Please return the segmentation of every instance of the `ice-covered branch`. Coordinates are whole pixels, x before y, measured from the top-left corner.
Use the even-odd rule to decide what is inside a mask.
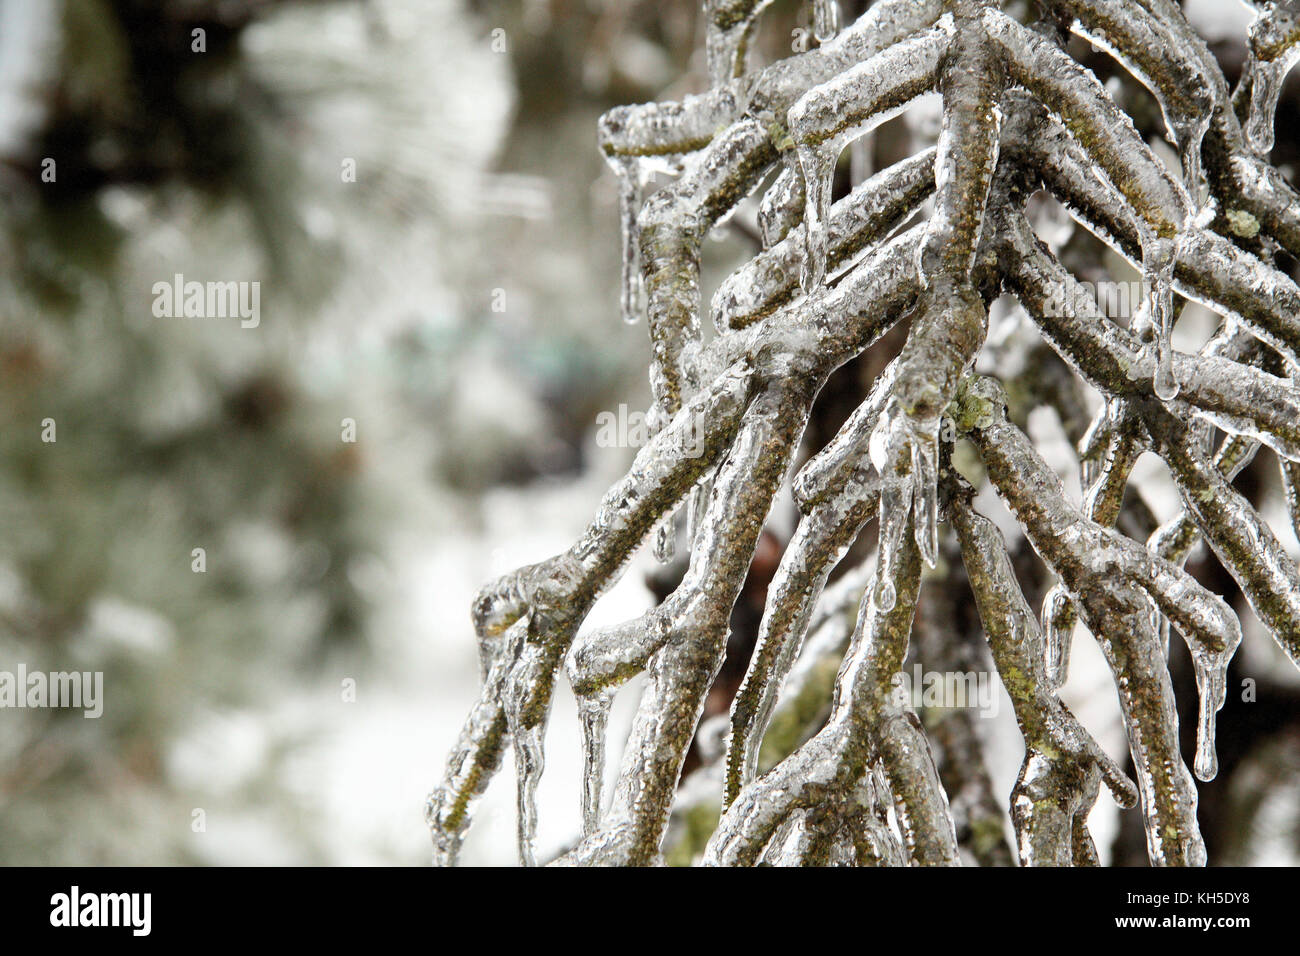
[[[732,703],[725,759],[705,765],[722,817],[703,854],[711,864],[890,865],[1010,860],[974,723],[960,714],[928,735],[894,681],[912,646],[929,666],[958,667],[961,640],[931,618],[953,596],[940,593],[959,548],[980,621],[1024,738],[1025,758],[1008,807],[1023,865],[1092,865],[1099,857],[1085,822],[1103,783],[1124,807],[1140,800],[1153,864],[1204,864],[1195,781],[1180,757],[1177,714],[1161,636],[1177,628],[1190,649],[1200,698],[1195,773],[1215,775],[1214,725],[1241,628],[1229,605],[1181,570],[1197,536],[1204,538],[1277,642],[1300,665],[1300,573],[1265,519],[1231,481],[1263,448],[1278,456],[1290,518],[1300,530],[1300,287],[1273,261],[1276,250],[1300,252],[1300,197],[1268,159],[1279,85],[1300,52],[1295,2],[1260,3],[1243,84],[1230,96],[1221,68],[1174,0],[1042,0],[1040,21],[1025,26],[994,0],[881,0],[841,30],[831,1],[811,4],[817,48],[750,69],[767,0],[707,0],[704,21],[710,89],[677,101],[614,108],[600,119],[599,146],[620,181],[624,318],[648,320],[653,435],[573,548],[486,586],[473,607],[484,685],[427,808],[438,862],[453,862],[474,805],[511,745],[517,750],[520,859],[534,863],[535,799],[555,678],[562,665],[578,697],[584,757],[582,837],[561,864],[659,863],[685,759],[726,652],[731,617],[768,515],[788,481],[800,515],[768,591],[745,679]],[[1086,287],[1031,229],[1027,201],[1041,187],[1143,274],[1144,294],[1129,326],[1106,317]],[[1135,787],[1058,699],[1076,617],[1098,638],[1115,680],[1136,775]],[[579,633],[588,611],[657,528],[656,553],[667,557],[674,511],[691,498],[686,574],[664,602],[629,622]],[[836,169],[844,149],[933,90],[943,101],[938,139],[837,194]],[[852,400],[857,409],[791,480],[804,431],[831,376],[907,317],[901,353]],[[1182,180],[1171,174],[1098,78],[1066,52],[1067,29],[1109,50],[1120,67],[1155,96],[1181,159]],[[1056,582],[1034,616],[999,531],[973,507],[974,489],[951,467],[959,434],[973,443],[983,470]],[[1081,452],[1084,499],[1076,503],[1015,421],[1040,402],[1054,405]],[[701,264],[705,236],[739,210],[757,217],[762,247],[702,301]],[[605,807],[605,731],[612,695],[634,674],[647,675],[622,770]],[[1160,528],[1127,492],[1140,454],[1162,458],[1180,491],[1182,513]],[[982,353],[1051,355],[1064,360],[1006,376],[1022,407],[1010,416],[1000,384],[971,372]],[[1181,295],[1222,315],[1222,327],[1194,353],[1172,348]],[[1020,300],[1030,322],[990,334],[990,304],[1005,290]],[[826,585],[851,549],[860,563],[839,589]],[[861,561],[863,529],[878,518],[874,557]],[[1099,411],[1087,404],[1085,382],[1102,393]],[[843,603],[859,603],[851,628]]]

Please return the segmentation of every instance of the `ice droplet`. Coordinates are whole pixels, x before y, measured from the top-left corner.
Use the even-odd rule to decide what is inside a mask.
[[[837,0],[814,0],[813,9],[814,36],[819,43],[826,43],[836,36],[840,28],[840,10]]]

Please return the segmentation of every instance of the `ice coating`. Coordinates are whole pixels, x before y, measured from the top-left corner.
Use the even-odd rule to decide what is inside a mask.
[[[1199,530],[1193,517],[1185,510],[1153,532],[1147,546],[1154,552],[1177,565],[1181,565],[1200,538]],[[1240,436],[1227,436],[1215,456],[1214,465],[1230,483],[1244,467],[1252,461],[1261,446],[1259,442]]]
[[[1287,460],[1280,460],[1281,478],[1288,511],[1293,529],[1300,538],[1300,464]]]
[[[1049,6],[1070,20],[1073,31],[1111,54],[1158,99],[1171,140],[1178,149],[1183,176],[1183,185],[1195,205],[1200,194],[1202,144],[1213,114],[1215,94],[1210,73],[1196,45],[1187,41],[1188,29],[1180,9],[1175,12],[1168,4],[1157,4],[1160,10],[1149,9],[1145,4],[1118,4],[1104,0],[1049,0]]]
[[[1175,252],[1174,284],[1176,291],[1243,325],[1293,361],[1300,344],[1300,289],[1280,271],[1259,269],[1259,260],[1223,237],[1191,224],[1182,231]],[[1076,219],[1135,266],[1141,267],[1142,233],[1137,224],[1137,216],[1113,187],[1091,174],[1085,153],[1058,127],[1050,124],[1036,128],[1037,137],[1027,144],[1046,179],[1048,185]],[[1179,213],[1175,207],[1166,212],[1171,219]]]
[[[915,513],[915,535],[922,560],[932,568],[938,561],[938,492],[939,433],[943,412],[953,397],[959,377],[973,361],[987,334],[987,312],[972,280],[972,271],[985,220],[985,207],[997,162],[1001,115],[998,104],[1006,81],[995,46],[984,37],[981,27],[990,4],[977,0],[952,3],[952,42],[937,76],[945,111],[935,158],[935,210],[925,229],[918,255],[918,265],[928,284],[898,365],[896,396],[877,425],[872,457],[879,472],[887,474],[881,460],[911,458],[897,501],[892,489],[881,492],[881,564],[891,560],[883,545],[902,518],[892,514],[891,508],[912,508]],[[954,115],[968,118],[966,122],[953,122]]]
[[[1257,513],[1224,479],[1193,438],[1187,421],[1149,407],[1143,409],[1143,425],[1182,490],[1184,503],[1214,551],[1224,563],[1278,643],[1293,660],[1300,660],[1300,631],[1295,614],[1300,611],[1300,576],[1273,534]],[[1079,293],[1076,281],[1028,236],[1027,224],[1022,224],[1009,249],[1010,279],[1016,293],[1056,348],[1090,381],[1119,394],[1132,393],[1153,375],[1150,361],[1140,359],[1136,343],[1124,341],[1126,333],[1101,319],[1089,296]],[[1230,407],[1245,409],[1253,392],[1277,389],[1261,407],[1251,407],[1254,434],[1281,442],[1296,422],[1288,413],[1272,416],[1294,391],[1290,383],[1275,378],[1267,385],[1259,369],[1207,355],[1190,364],[1176,357],[1174,368],[1180,375],[1181,399],[1216,410],[1216,419]],[[1066,289],[1066,298],[1074,307],[1068,315],[1051,315],[1045,306],[1054,289]],[[1230,421],[1231,411],[1221,420]]]
[[[855,412],[833,440],[818,456],[806,463],[794,483],[794,495],[805,515],[783,557],[770,587],[757,643],[731,711],[732,732],[728,745],[724,800],[728,805],[755,776],[759,749],[776,705],[778,688],[790,686],[784,681],[799,654],[805,633],[818,627],[809,622],[831,569],[844,555],[864,525],[879,512],[880,483],[868,461],[867,445],[898,366],[894,362],[877,382],[868,401]],[[868,583],[849,575],[847,594],[861,596]],[[832,599],[831,606],[838,607],[842,603]]]
[[[934,189],[934,151],[933,147],[876,174],[832,206],[825,228],[829,270],[841,271],[860,261],[862,254],[884,238],[922,203]],[[799,293],[805,246],[802,230],[791,228],[783,238],[725,279],[713,298],[712,307],[715,327],[722,331],[743,329],[791,302]],[[802,214],[803,191],[802,176],[796,174],[799,218]],[[786,172],[781,173],[773,190],[779,189]]]
[[[1087,143],[1087,153],[1150,231],[1163,238],[1173,237],[1189,218],[1190,206],[1186,192],[1171,177],[1134,129],[1131,119],[1113,103],[1098,80],[1048,40],[995,10],[986,11],[984,18],[988,34],[1001,48],[1010,76],[1037,97],[1062,124],[1076,142]]]
[[[805,202],[804,224],[806,255],[799,279],[806,294],[822,283],[826,273],[826,246],[824,225],[829,215],[833,170],[843,145],[901,111],[909,102],[935,86],[940,57],[953,28],[950,17],[945,17],[937,26],[905,40],[850,69],[829,84],[804,95],[789,109],[788,120],[804,182]]]
[[[861,498],[849,528],[840,534],[830,515],[817,522],[817,532],[834,552],[806,549],[798,563],[784,561],[778,573],[779,585],[769,597],[774,612],[765,616],[764,629],[731,713],[732,732],[728,739],[723,794],[723,806],[729,806],[742,788],[754,780],[765,735],[772,724],[800,727],[809,699],[821,702],[826,674],[833,676],[847,647],[859,603],[875,573],[872,561],[853,569],[820,596],[830,569],[869,517],[876,498]],[[794,749],[793,743],[780,750],[782,759]]]
[[[950,472],[945,478],[962,553],[994,659],[1012,699],[1018,724],[1025,739],[1026,755],[1010,802],[1022,866],[1088,864],[1080,832],[1097,794],[1098,782],[1104,780],[1121,806],[1132,806],[1137,800],[1136,788],[1056,697],[1044,666],[1043,637],[1019,588],[1002,536],[991,522],[971,508],[972,491],[960,477]]]
[[[1215,622],[1236,621],[1229,607],[1182,572],[1152,556],[1140,545],[1088,520],[1067,501],[1059,480],[1015,426],[1005,419],[1005,393],[989,379],[973,379],[963,387],[962,405],[979,407],[983,415],[969,432],[999,493],[1021,521],[1035,549],[1072,592],[1080,595],[1085,622],[1100,640],[1114,673],[1138,778],[1152,862],[1163,865],[1203,865],[1204,849],[1195,820],[1196,790],[1179,754],[1172,692],[1162,656],[1155,653],[1152,599],[1165,608],[1174,583],[1190,604],[1180,612],[1180,625],[1207,635]],[[1219,634],[1220,645],[1235,644],[1229,634]]]
[[[1130,403],[1113,398],[1103,404],[1080,441],[1081,482],[1085,490],[1084,513],[1091,520],[1105,527],[1114,527],[1121,511],[1125,492],[1133,467],[1145,447],[1138,417]],[[1046,644],[1048,677],[1054,687],[1062,687],[1067,679],[1072,637],[1078,618],[1077,605],[1059,581],[1044,597],[1041,620]]]
[[[1271,61],[1252,60],[1248,66],[1251,96],[1250,107],[1244,130],[1251,149],[1261,157],[1267,157],[1272,150],[1274,142],[1274,120],[1283,82],[1297,58],[1294,52],[1285,58]]]
[[[946,801],[928,744],[914,713],[893,701],[891,678],[902,664],[919,586],[920,561],[914,538],[906,526],[899,537],[899,552],[892,572],[876,569],[877,578],[892,573],[896,601],[886,610],[872,597],[880,582],[865,593],[845,663],[837,678],[834,710],[825,726],[772,771],[743,788],[724,815],[706,850],[706,863],[730,865],[757,861],[766,845],[791,816],[822,794],[823,805],[851,818],[858,814],[861,782],[872,772],[872,750],[878,755],[885,789],[892,795],[901,840],[909,860],[922,865],[954,865],[958,854]]]

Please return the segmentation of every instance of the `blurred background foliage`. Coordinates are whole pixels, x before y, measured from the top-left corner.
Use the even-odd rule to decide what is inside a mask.
[[[0,710],[0,863],[423,863],[428,854],[420,807],[478,687],[468,599],[492,575],[566,547],[634,452],[594,447],[596,414],[647,405],[645,332],[618,322],[616,187],[595,146],[595,119],[615,103],[675,98],[704,88],[699,0],[0,0],[0,655],[0,670],[103,670],[106,708],[99,721],[61,710]],[[1300,856],[1300,704],[1285,683],[1271,697],[1267,738],[1252,729],[1209,804],[1225,863]],[[261,322],[154,317],[151,287],[179,273],[191,280],[261,282]],[[553,722],[543,800],[543,856],[577,833],[577,729],[562,701]],[[743,670],[765,590],[791,516],[775,515],[734,618],[733,653],[709,702],[709,714],[725,713]],[[465,862],[513,862],[512,795],[495,787],[464,852]],[[842,372],[809,431],[810,450],[829,439],[881,365],[880,353]],[[610,594],[590,623],[625,618],[664,594],[678,571],[644,563]],[[786,56],[809,22],[804,3],[778,0],[765,15],[758,59]],[[707,244],[704,291],[755,248],[751,211]],[[1246,20],[1209,11],[1201,23],[1229,70]],[[869,163],[883,166],[908,152],[903,120],[877,133]],[[1297,160],[1297,129],[1281,122],[1276,162]],[[57,442],[41,441],[43,420],[55,419]],[[356,443],[341,440],[343,419],[356,421]],[[192,571],[193,549],[204,548],[207,571]],[[1278,116],[1297,108],[1293,80]],[[1219,750],[1234,746],[1226,711]],[[868,4],[844,2],[846,18]]]

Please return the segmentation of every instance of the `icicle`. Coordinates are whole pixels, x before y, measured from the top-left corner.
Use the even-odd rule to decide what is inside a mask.
[[[705,0],[704,7],[708,23],[705,42],[707,63],[711,85],[716,88],[727,84],[733,79],[746,73],[746,49],[751,39],[758,16],[770,4],[772,0]]]
[[[1162,611],[1166,640],[1170,621],[1182,632],[1193,661],[1199,698],[1199,708],[1194,772],[1201,781],[1213,780],[1217,773],[1217,757],[1215,751],[1215,720],[1226,699],[1226,670],[1241,640],[1240,623],[1231,609],[1218,597],[1198,590],[1175,564],[1153,564],[1153,573],[1145,586],[1157,605],[1157,618]]]
[[[850,186],[855,187],[864,182],[875,172],[873,158],[875,139],[874,131],[870,131],[856,138],[850,145]]]
[[[505,635],[505,659],[511,662],[503,690],[505,719],[514,749],[517,780],[517,834],[519,859],[522,866],[529,867],[536,865],[534,846],[537,824],[536,794],[544,768],[544,749],[545,719],[526,727],[524,710],[532,677],[536,674],[544,654],[539,644],[529,644],[528,637],[532,614],[526,614],[509,627]]]
[[[877,583],[872,599],[881,611],[893,610],[897,597],[894,579],[897,573],[897,564],[914,500],[913,484],[916,474],[899,474],[899,458],[906,446],[906,436],[910,429],[906,416],[900,410],[896,399],[891,399],[872,432],[868,446],[873,465],[882,477],[879,512],[879,534],[877,552]]]
[[[1255,59],[1252,53],[1247,69],[1250,80],[1250,102],[1244,130],[1248,145],[1261,159],[1266,158],[1273,148],[1275,135],[1274,129],[1276,109],[1288,65],[1284,60],[1261,61]]]
[[[798,219],[805,201],[802,173],[794,162],[785,166],[761,199],[757,215],[757,221],[764,250],[770,249],[784,239]]]
[[[675,554],[676,532],[675,515],[670,515],[664,523],[657,529],[653,552],[656,560],[662,564],[667,564],[673,561]]]
[[[806,251],[800,272],[800,284],[804,294],[811,294],[825,280],[827,252],[825,224],[829,213],[834,167],[834,162],[818,147],[799,146],[796,152],[803,176],[805,191],[805,220],[804,224]]]
[[[1217,773],[1217,756],[1215,752],[1215,720],[1226,699],[1226,680],[1227,668],[1241,640],[1240,624],[1233,611],[1216,596],[1196,592],[1183,572],[1173,564],[1153,564],[1153,573],[1146,585],[1147,592],[1157,601],[1156,619],[1163,610],[1166,641],[1170,620],[1182,632],[1193,660],[1199,699],[1196,751],[1194,765],[1195,775],[1203,781],[1213,780]]]
[[[897,598],[897,593],[894,578],[897,572],[898,556],[901,549],[912,504],[911,484],[909,480],[896,478],[882,484],[880,500],[877,581],[873,599],[879,610],[886,612],[894,608]]]
[[[1179,384],[1173,373],[1171,336],[1174,318],[1172,280],[1176,260],[1174,239],[1148,235],[1143,241],[1143,280],[1146,296],[1144,307],[1155,337],[1156,369],[1153,381],[1153,390],[1157,398],[1168,402],[1178,395]]]
[[[748,22],[743,21],[724,29],[717,28],[710,25],[706,37],[706,56],[711,87],[723,86],[732,79],[739,66],[740,49],[749,26]]]
[[[1043,600],[1041,623],[1045,646],[1045,669],[1050,689],[1057,690],[1064,686],[1068,678],[1069,660],[1071,651],[1074,621],[1070,606],[1071,598],[1064,586],[1059,583],[1051,588]],[[1063,626],[1068,620],[1070,627]]]
[[[1178,147],[1184,185],[1191,200],[1194,215],[1202,205],[1201,172],[1201,154],[1203,141],[1210,124],[1211,114],[1207,113],[1175,121],[1173,127]]]
[[[527,867],[537,866],[534,847],[537,823],[536,795],[544,765],[544,756],[542,742],[544,728],[540,724],[531,728],[518,730],[514,734],[515,760],[519,769],[517,798],[519,859],[522,866]]]
[[[840,10],[837,0],[813,0],[813,11],[814,35],[818,42],[823,44],[831,40],[838,34],[840,27]]]
[[[1208,782],[1217,777],[1218,765],[1215,743],[1216,716],[1226,700],[1226,669],[1227,661],[1207,663],[1201,656],[1194,653],[1196,679],[1200,700],[1194,768],[1196,775],[1200,780]]]
[[[582,837],[590,836],[596,830],[602,804],[605,766],[606,740],[606,729],[613,698],[613,693],[602,690],[590,695],[578,697],[578,706],[581,725],[584,761],[582,793]]]
[[[1114,399],[1106,398],[1103,406],[1094,417],[1085,433],[1078,443],[1078,452],[1080,464],[1080,479],[1081,487],[1086,490],[1094,486],[1102,474],[1105,463],[1105,454],[1110,442],[1110,437],[1122,413],[1122,404]]]
[[[913,428],[911,437],[912,483],[916,520],[915,535],[922,558],[929,567],[934,568],[938,562],[938,533],[937,529],[938,507],[937,489],[939,448],[937,421],[933,431]]]
[[[1274,145],[1276,109],[1285,79],[1292,66],[1300,59],[1300,10],[1292,0],[1264,4],[1254,3],[1257,14],[1248,31],[1249,56],[1243,74],[1249,85],[1250,98],[1244,129],[1247,145],[1262,159],[1266,159]]]
[[[1300,464],[1280,458],[1279,462],[1285,499],[1293,530],[1297,537],[1300,538]]]
[[[651,177],[650,166],[637,157],[611,156],[606,159],[619,180],[619,201],[622,250],[621,309],[624,323],[636,324],[643,310],[643,284],[640,265],[638,218],[644,196],[645,188]]]
[[[509,627],[505,633],[502,665],[511,661],[503,690],[506,723],[514,749],[517,778],[517,824],[519,858],[522,866],[535,866],[534,845],[537,821],[536,793],[544,767],[543,741],[546,722],[540,721],[531,726],[524,726],[524,704],[527,698],[527,675],[535,671],[540,655],[540,648],[527,642],[532,614],[525,614]]]
[[[1203,781],[1213,780],[1218,770],[1214,744],[1216,715],[1226,701],[1226,676],[1228,665],[1241,641],[1240,621],[1230,607],[1219,597],[1203,590],[1176,564],[1152,557],[1149,576],[1142,584],[1156,604],[1154,618],[1161,626],[1167,655],[1168,628],[1171,622],[1182,633],[1193,660],[1199,697],[1199,710],[1194,773]]]
[[[692,490],[688,500],[686,537],[688,548],[693,549],[699,530],[703,526],[708,507],[712,489],[712,477],[705,477]]]

